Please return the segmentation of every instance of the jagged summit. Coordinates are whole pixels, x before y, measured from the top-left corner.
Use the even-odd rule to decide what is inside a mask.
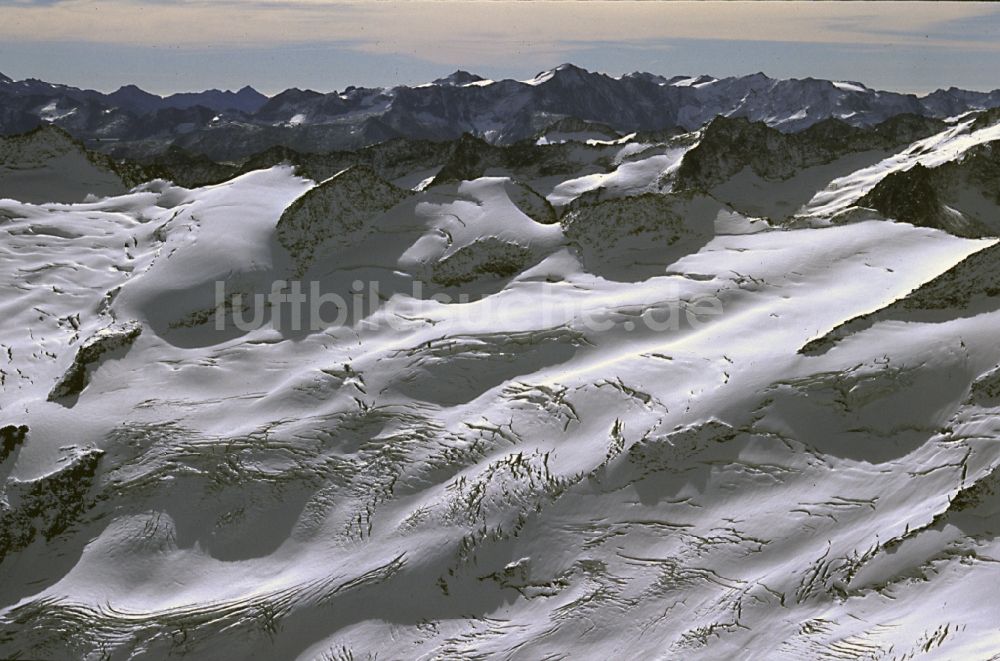
[[[634,71],[621,76],[619,80],[632,80],[643,81],[655,84],[666,84],[669,82],[667,78],[661,75],[647,72]],[[677,78],[685,78],[681,76]]]
[[[153,111],[162,107],[163,102],[163,98],[159,96],[145,91],[133,84],[129,84],[121,87],[107,97],[123,108],[144,113]]]
[[[536,77],[539,76],[561,72],[572,72],[584,74],[592,73],[588,70],[569,62],[565,62],[551,69],[540,72]]]
[[[554,81],[562,83],[575,83],[584,81],[589,78],[604,77],[603,74],[588,71],[588,70],[570,63],[564,63],[554,68],[540,72],[533,78],[523,82],[533,85],[540,85]]]
[[[256,112],[268,101],[267,97],[247,85],[238,92],[227,90],[212,89],[201,92],[183,93],[173,94],[163,99],[163,107],[184,109],[196,106],[204,106],[217,111],[236,110],[248,113]]]
[[[445,86],[460,86],[472,83],[487,80],[483,77],[460,69],[445,77],[436,79],[431,84]]]

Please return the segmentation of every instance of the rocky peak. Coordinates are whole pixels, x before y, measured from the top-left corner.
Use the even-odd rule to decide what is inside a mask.
[[[268,97],[264,94],[262,94],[249,85],[245,85],[238,90],[237,90],[234,96],[243,103],[254,102],[262,105],[267,102]]]
[[[484,163],[497,148],[483,140],[466,132],[455,144],[450,158],[435,177],[433,184],[438,184],[451,181],[471,180],[482,176],[484,168]]]
[[[620,78],[623,80],[641,81],[659,85],[664,84],[668,84],[671,80],[688,78],[684,76],[678,76],[669,80],[663,76],[646,72],[635,71],[624,75]]]
[[[127,110],[131,110],[144,113],[152,111],[162,107],[163,99],[159,96],[145,91],[133,84],[129,84],[121,87],[107,96],[110,100]]]
[[[738,80],[755,85],[760,85],[775,82],[775,78],[774,80],[762,72],[757,72],[755,73],[735,78]]]
[[[269,97],[261,93],[250,85],[246,85],[231,95],[241,104],[237,108],[252,111],[257,109],[267,101]]]
[[[258,116],[265,119],[270,119],[272,114],[287,108],[293,108],[314,101],[323,97],[323,94],[312,90],[302,90],[298,88],[289,88],[272,97],[265,101],[257,111]]]
[[[561,85],[575,85],[585,83],[588,79],[592,79],[602,77],[602,74],[594,73],[570,63],[564,63],[553,69],[540,72],[528,83],[535,85],[549,84],[553,83]]]
[[[778,175],[774,170],[776,166],[783,171],[792,168],[792,164],[780,167],[785,161],[782,156],[786,150],[784,135],[761,122],[753,122],[741,117],[732,118],[720,116],[708,124],[698,145],[685,154],[677,173],[677,185],[679,189],[706,189],[731,177],[749,165],[759,174]]]
[[[477,75],[464,70],[459,69],[448,76],[434,80],[432,84],[444,86],[461,86],[486,79],[481,76]]]

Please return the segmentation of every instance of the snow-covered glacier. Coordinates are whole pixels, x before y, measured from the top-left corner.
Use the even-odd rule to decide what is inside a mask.
[[[139,184],[48,128],[17,143],[17,175],[61,202],[0,200],[0,657],[31,659],[433,659],[661,658],[666,659],[987,659],[1000,653],[996,583],[1000,553],[1000,270],[996,236],[1000,234],[999,115],[986,111],[947,120],[898,117],[870,129],[829,121],[795,133],[726,117],[681,135],[568,136],[500,148],[468,137],[438,145],[398,143],[338,157],[281,153],[259,158],[220,181],[182,186],[162,178]],[[79,175],[114,186],[83,199]]]

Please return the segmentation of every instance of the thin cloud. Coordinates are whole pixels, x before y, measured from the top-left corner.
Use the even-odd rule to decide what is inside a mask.
[[[392,84],[425,82],[460,67],[493,77],[524,77],[567,60],[608,74],[635,70],[733,75],[759,70],[778,76],[814,76],[858,80],[888,89],[925,90],[954,84],[988,90],[997,85],[993,72],[1000,61],[1000,5],[983,3],[705,2],[444,2],[328,2],[321,0],[193,0],[142,2],[131,0],[65,0],[49,3],[0,1],[4,20],[0,24],[0,45],[7,73],[107,86],[150,80],[161,90],[182,89],[203,84],[241,86],[248,81],[274,92],[291,85],[328,89],[349,84]]]
[[[453,3],[449,2],[355,3],[314,0],[197,1],[158,3],[105,0],[64,0],[60,2],[8,2],[0,38],[21,41],[83,39],[105,43],[184,46],[211,45],[269,46],[307,42],[352,43],[360,52],[413,55],[433,62],[475,64],[509,56],[513,44],[521,54],[543,55],[567,51],[571,42],[639,43],[653,39],[699,39],[822,43],[919,45],[974,50],[1000,50],[996,27],[1000,22],[1000,7],[983,3],[782,3],[532,2]],[[972,30],[960,39],[943,28],[953,22],[971,19]]]

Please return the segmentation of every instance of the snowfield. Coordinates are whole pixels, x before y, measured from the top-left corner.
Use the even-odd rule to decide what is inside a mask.
[[[998,240],[896,221],[856,203],[892,171],[958,162],[970,148],[1000,139],[997,127],[963,119],[892,152],[857,149],[782,180],[755,162],[707,189],[680,189],[678,176],[702,134],[579,143],[580,173],[489,167],[483,176],[448,178],[440,162],[416,179],[356,165],[314,181],[287,164],[252,170],[219,184],[186,188],[158,179],[121,194],[83,201],[76,180],[66,184],[77,203],[0,202],[0,657],[60,659],[144,658],[279,659],[415,658],[984,659],[1000,654],[1000,607],[995,596],[1000,528],[1000,299],[988,256]],[[257,324],[252,304],[294,283],[354,302],[337,323],[296,324],[290,303],[265,305]],[[927,284],[959,272],[966,299]],[[802,205],[773,214],[775,192]],[[815,351],[803,348],[837,329],[837,340]],[[525,83],[546,85],[552,71]],[[709,87],[711,79],[673,83]]]

